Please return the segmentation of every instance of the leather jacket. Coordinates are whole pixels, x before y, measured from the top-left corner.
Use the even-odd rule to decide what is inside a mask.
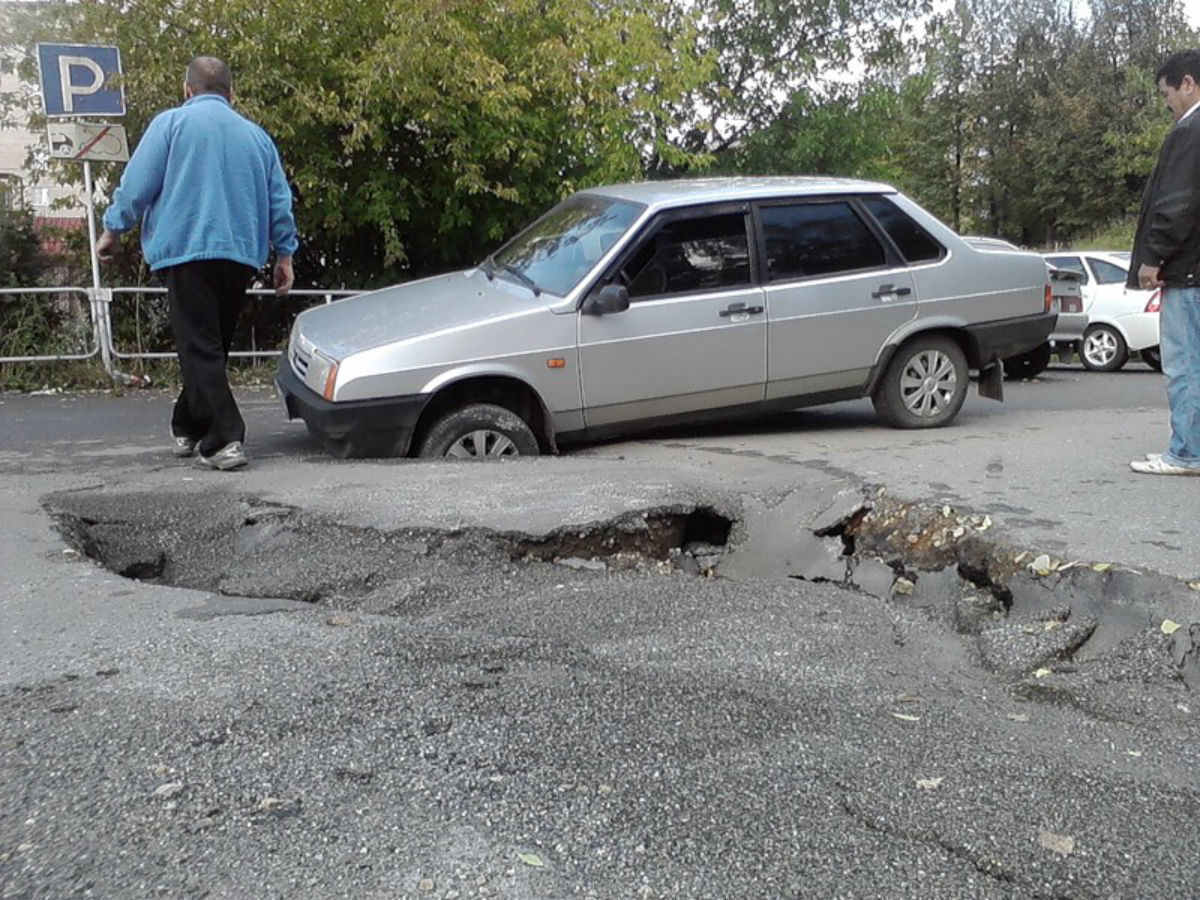
[[[1168,287],[1200,287],[1200,109],[1194,109],[1186,118],[1176,123],[1162,145],[1157,162],[1144,191],[1135,236],[1127,287],[1137,290],[1139,269],[1142,264],[1161,267],[1160,277]]]

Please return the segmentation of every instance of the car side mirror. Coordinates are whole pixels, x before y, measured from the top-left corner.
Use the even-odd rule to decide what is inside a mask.
[[[630,298],[628,290],[624,285],[616,284],[608,284],[586,297],[580,309],[583,314],[599,316],[623,312],[629,309],[630,303]]]

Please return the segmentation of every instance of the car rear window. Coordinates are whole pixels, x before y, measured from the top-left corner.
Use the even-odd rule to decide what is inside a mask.
[[[1056,267],[1077,273],[1081,276],[1084,283],[1089,283],[1091,279],[1080,257],[1074,256],[1051,256],[1046,258],[1047,262]]]
[[[882,195],[863,198],[864,204],[896,245],[908,263],[935,261],[945,256],[945,248],[920,225],[890,200]]]
[[[1116,265],[1093,258],[1088,259],[1099,284],[1124,284],[1129,276],[1126,270]]]
[[[886,265],[886,256],[883,247],[847,201],[836,201],[762,207],[760,212],[764,236],[769,280],[775,281],[875,268]]]

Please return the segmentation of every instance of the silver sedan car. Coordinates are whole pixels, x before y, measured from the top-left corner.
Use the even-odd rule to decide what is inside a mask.
[[[1055,326],[1045,263],[1031,252],[977,250],[908,198],[885,184],[829,178],[742,178],[631,184],[590,189],[570,196],[471,269],[410,282],[305,311],[297,317],[276,381],[289,418],[300,418],[329,451],[340,456],[383,455],[484,458],[552,452],[563,444],[665,425],[868,397],[884,421],[899,428],[949,425],[962,405],[973,369],[978,370],[981,395],[1002,399],[1001,360],[1043,344]]]

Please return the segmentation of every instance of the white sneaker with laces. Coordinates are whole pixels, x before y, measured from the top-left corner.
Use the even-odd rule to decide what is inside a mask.
[[[1140,474],[1190,476],[1200,476],[1200,468],[1195,468],[1179,466],[1166,461],[1160,456],[1149,455],[1146,460],[1135,460],[1130,463],[1130,469]]]
[[[248,458],[243,449],[240,441],[233,441],[209,456],[199,455],[197,459],[197,464],[214,470],[227,471],[245,466],[248,462]]]

